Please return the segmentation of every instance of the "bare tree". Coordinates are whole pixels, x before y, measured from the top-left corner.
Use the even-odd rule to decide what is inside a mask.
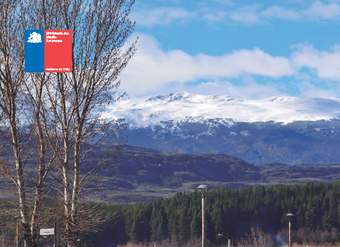
[[[86,180],[95,169],[91,169],[87,174],[81,175],[81,166],[85,153],[84,145],[88,138],[95,132],[98,125],[99,113],[104,106],[114,100],[116,90],[119,86],[119,75],[135,52],[135,41],[127,45],[127,40],[133,29],[134,24],[128,17],[135,0],[92,0],[88,1],[74,0],[42,0],[26,1],[8,0],[0,3],[0,83],[0,115],[4,123],[8,127],[11,134],[11,145],[14,159],[15,175],[11,174],[13,170],[2,163],[2,173],[9,177],[15,185],[18,196],[18,209],[27,247],[35,246],[37,235],[39,216],[42,202],[44,182],[48,171],[54,160],[60,169],[62,185],[63,207],[65,226],[65,239],[69,246],[76,246],[78,236],[82,227],[81,217],[82,213],[79,201],[81,192]],[[27,27],[31,28],[52,29],[70,29],[73,33],[72,57],[73,69],[72,73],[58,74],[54,73],[46,74],[27,75],[24,71],[24,31]],[[37,176],[31,194],[26,183],[23,156],[27,155],[23,147],[20,127],[24,125],[32,127],[32,132],[36,141],[37,153],[36,164]],[[33,198],[32,203],[26,198],[32,194]],[[41,20],[36,22],[31,21],[35,19]]]
[[[51,130],[45,124],[44,120],[47,113],[44,104],[44,90],[46,82],[47,82],[46,75],[36,75],[24,81],[24,91],[26,98],[26,100],[29,104],[31,116],[28,117],[33,121],[30,125],[37,140],[36,151],[37,149],[36,156],[37,154],[36,163],[37,173],[33,188],[34,188],[33,197],[31,216],[30,229],[33,240],[32,240],[34,244],[36,242],[38,235],[38,218],[40,213],[43,196],[43,187],[48,173],[54,163],[55,155],[48,150],[49,144],[48,140]]]
[[[18,208],[23,228],[26,235],[29,235],[30,231],[29,222],[29,213],[27,203],[25,187],[25,183],[23,167],[19,129],[18,122],[18,100],[20,88],[24,79],[23,61],[24,57],[23,52],[24,52],[22,39],[23,37],[22,30],[19,26],[19,21],[16,15],[16,11],[19,11],[19,6],[18,1],[5,1],[0,3],[0,33],[2,34],[0,37],[0,108],[6,125],[8,125],[11,135],[11,140],[15,166],[16,175],[11,177],[17,188],[18,200]],[[27,244],[31,246],[29,239]]]
[[[11,134],[11,142],[15,171],[15,175],[12,174],[11,166],[3,162],[0,165],[1,174],[7,177],[15,184],[18,197],[18,210],[21,222],[25,240],[28,246],[36,246],[38,227],[38,219],[42,201],[44,181],[54,159],[47,151],[46,133],[43,122],[43,95],[44,85],[46,81],[45,75],[34,78],[29,78],[24,71],[24,29],[31,23],[26,23],[26,18],[22,14],[27,6],[23,1],[9,0],[0,3],[0,30],[1,34],[0,41],[0,107],[2,119],[2,124],[8,127]],[[34,183],[30,184],[25,180],[24,157],[28,157],[30,148],[25,150],[24,146],[23,129],[26,127],[31,127],[33,136],[31,141],[36,144],[37,151],[35,153],[37,157],[33,159],[36,164],[36,178]],[[32,200],[28,197],[32,196]]]
[[[55,29],[70,29],[73,33],[73,55],[72,59],[73,69],[72,73],[56,74],[50,74],[50,78],[45,85],[47,103],[45,102],[49,115],[44,118],[45,125],[54,130],[52,135],[48,134],[49,141],[60,167],[63,187],[62,191],[65,223],[65,239],[69,246],[76,246],[78,236],[83,226],[80,220],[80,205],[79,201],[81,189],[84,185],[86,179],[90,177],[86,174],[81,175],[81,165],[86,152],[84,148],[85,143],[93,134],[99,125],[99,114],[103,107],[115,100],[115,94],[119,85],[119,75],[135,52],[135,41],[127,45],[127,40],[133,29],[134,23],[128,18],[134,0],[93,0],[89,1],[69,0],[61,1],[36,1],[37,7],[43,5],[42,9],[49,11],[47,23]]]

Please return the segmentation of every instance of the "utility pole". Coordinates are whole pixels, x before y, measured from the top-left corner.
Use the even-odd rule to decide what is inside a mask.
[[[55,219],[54,226],[54,230],[53,243],[53,247],[57,247],[57,230],[56,226],[57,226],[56,220]]]
[[[291,229],[292,225],[291,220],[291,218],[295,215],[291,213],[287,213],[286,215],[288,218],[288,247],[292,247],[292,242]]]
[[[208,187],[207,186],[207,185],[202,184],[197,187],[198,191],[199,189],[201,193],[202,207],[202,220],[201,231],[202,247],[205,247],[205,193]]]
[[[18,247],[19,247],[19,221],[20,220],[16,219],[16,231],[15,246]]]
[[[202,227],[201,225],[202,229],[202,247],[205,247],[205,196],[203,192],[202,194]]]
[[[288,247],[291,247],[291,221],[289,220],[288,226],[289,224],[288,229]]]

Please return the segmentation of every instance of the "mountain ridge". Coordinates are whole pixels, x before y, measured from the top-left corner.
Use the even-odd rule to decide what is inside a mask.
[[[98,165],[97,173],[85,184],[83,200],[92,201],[124,203],[142,201],[149,201],[159,198],[169,197],[179,192],[193,191],[201,183],[207,184],[211,188],[235,188],[259,184],[278,184],[316,182],[328,182],[340,179],[340,164],[333,164],[296,166],[283,164],[272,164],[257,166],[248,163],[238,158],[220,154],[184,154],[160,152],[160,151],[125,145],[114,146],[113,145],[86,145],[87,154],[82,163],[81,174],[85,174]],[[11,185],[8,180],[0,177],[0,192],[1,198],[10,198],[16,195],[10,191]],[[48,187],[50,195],[57,188]],[[27,182],[32,183],[34,176],[29,176]]]
[[[230,96],[214,96],[198,94],[192,94],[185,92],[180,93],[171,93],[167,95],[160,95],[147,98],[138,98],[133,99],[126,97],[119,100],[105,110],[101,118],[112,120],[125,120],[130,127],[135,128],[160,125],[164,122],[173,121],[173,122],[190,121],[198,122],[200,121],[217,119],[222,120],[229,124],[236,122],[247,122],[251,123],[258,122],[275,122],[285,124],[301,121],[308,121],[329,120],[338,119],[340,115],[340,99],[336,98],[307,98],[303,99],[291,96],[278,96],[255,100],[238,99]]]
[[[99,180],[89,185],[90,199],[109,201],[118,201],[122,202],[151,200],[162,197],[168,197],[173,195],[178,192],[190,191],[194,190],[201,183],[208,184],[210,188],[233,187],[238,187],[259,184],[301,183],[313,181],[320,182],[328,182],[340,179],[340,164],[311,164],[303,166],[299,166],[282,164],[270,164],[262,166],[257,166],[250,164],[239,158],[221,154],[188,154],[168,153],[145,148],[123,145],[119,146],[103,146],[99,149],[95,148],[88,153],[88,158],[84,164],[84,172],[92,167],[91,164],[98,163],[99,159],[104,164],[103,169],[99,174]]]
[[[131,145],[154,149],[162,151],[195,154],[209,153],[230,155],[241,158],[250,163],[258,164],[277,163],[297,164],[306,163],[335,163],[340,162],[340,145],[338,141],[340,137],[340,98],[301,98],[290,96],[278,96],[254,100],[240,99],[229,96],[217,95],[213,96],[183,92],[155,96],[147,98],[132,99],[128,97],[123,98],[107,108],[101,118],[117,123],[114,128],[118,127],[118,132],[109,129],[104,130],[105,142],[109,144],[125,143]]]

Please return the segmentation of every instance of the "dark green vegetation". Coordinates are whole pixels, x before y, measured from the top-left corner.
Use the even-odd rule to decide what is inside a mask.
[[[340,182],[330,184],[315,184],[295,185],[257,186],[238,189],[221,189],[209,191],[207,195],[207,237],[211,242],[219,244],[221,241],[216,238],[217,234],[221,232],[237,241],[242,239],[256,229],[267,234],[272,237],[274,242],[279,233],[285,240],[287,224],[286,213],[291,212],[297,216],[293,219],[294,240],[298,242],[308,241],[313,242],[333,242],[340,241]],[[165,239],[169,239],[181,242],[185,242],[200,236],[200,202],[201,197],[200,193],[194,193],[188,194],[180,193],[170,199],[162,199],[151,203],[109,207],[105,209],[113,215],[112,221],[104,226],[104,230],[98,234],[97,238],[107,242],[113,242],[124,243],[128,241],[140,242],[159,241]]]
[[[286,212],[293,212],[296,216],[293,220],[293,234],[295,242],[340,242],[340,181],[331,184],[317,183],[310,183],[303,185],[295,185],[255,186],[236,189],[220,189],[207,191],[207,237],[210,242],[218,245],[224,242],[216,237],[217,233],[222,233],[236,241],[241,241],[254,232],[266,234],[267,238],[271,238],[274,244],[279,235],[285,242],[286,236],[287,220],[285,216]],[[201,195],[198,191],[194,193],[178,193],[173,198],[161,199],[153,202],[127,205],[89,204],[85,207],[96,209],[96,214],[105,219],[105,223],[101,223],[92,229],[99,229],[99,232],[83,233],[82,239],[89,246],[112,246],[112,243],[141,242],[159,241],[167,239],[180,243],[184,243],[192,239],[196,239],[200,237],[201,205]],[[4,214],[6,208],[11,208],[7,202],[1,202],[0,235],[13,236],[14,229],[13,216]],[[51,208],[45,208],[45,218],[43,226],[52,226],[54,217],[58,214],[50,203]]]

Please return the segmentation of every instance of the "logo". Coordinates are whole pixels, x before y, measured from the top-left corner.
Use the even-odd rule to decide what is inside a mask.
[[[42,43],[42,37],[39,33],[35,32],[32,32],[29,36],[27,42],[30,43]]]
[[[26,30],[25,35],[25,72],[35,73],[48,72],[57,73],[72,72],[72,30],[40,30],[36,29],[34,30]]]

